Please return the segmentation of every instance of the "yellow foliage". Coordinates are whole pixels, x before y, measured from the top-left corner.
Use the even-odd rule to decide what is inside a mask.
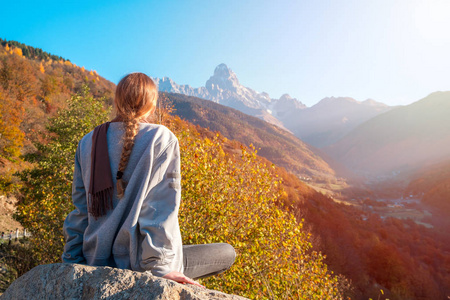
[[[22,49],[20,48],[14,48],[13,50],[13,54],[14,53],[20,56],[23,56]]]
[[[67,60],[63,63],[68,66],[72,66],[72,63],[69,61]]]
[[[83,71],[85,71],[85,67],[83,67],[85,66],[81,67],[81,71],[85,72]]]
[[[223,152],[221,137],[201,138],[195,134],[195,128],[189,130],[179,122],[173,122],[171,128],[179,138],[180,143],[182,174],[182,203],[180,211],[180,220],[184,244],[196,244],[220,242],[227,242],[234,246],[238,254],[236,261],[231,270],[223,274],[206,279],[202,281],[209,288],[218,289],[228,293],[238,294],[253,299],[341,299],[337,278],[330,275],[320,253],[312,251],[312,246],[302,224],[297,222],[293,215],[278,207],[279,200],[283,197],[284,192],[272,168],[259,161],[254,148],[241,148],[242,157],[235,158]]]
[[[42,62],[41,61],[39,69],[41,73],[45,73],[45,69]]]
[[[10,48],[8,44],[6,44],[5,49],[7,52],[8,50],[9,52]]]
[[[93,76],[94,74],[92,70],[89,72],[89,75]]]
[[[23,108],[15,103],[17,99],[15,99],[3,94],[0,89],[0,138],[1,136],[0,145],[0,156],[7,157],[19,157],[21,149],[23,145],[24,133],[20,129],[20,125],[22,121]]]

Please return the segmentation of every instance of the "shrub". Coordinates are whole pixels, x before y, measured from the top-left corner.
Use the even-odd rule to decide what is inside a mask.
[[[37,144],[38,153],[28,156],[27,160],[35,163],[35,168],[24,171],[19,174],[23,184],[20,194],[18,207],[15,217],[26,228],[32,233],[33,253],[41,263],[49,263],[60,261],[64,243],[62,231],[62,225],[67,214],[74,209],[71,199],[71,186],[73,174],[74,159],[77,146],[80,139],[97,125],[107,120],[110,110],[104,108],[102,99],[95,99],[90,93],[88,88],[84,87],[81,93],[73,96],[68,103],[68,108],[60,111],[57,116],[51,119],[47,128],[49,133],[46,137],[47,143],[41,143]]]

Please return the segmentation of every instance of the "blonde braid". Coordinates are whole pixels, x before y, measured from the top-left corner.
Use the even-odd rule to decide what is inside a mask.
[[[130,157],[134,144],[136,134],[137,135],[139,127],[139,120],[145,120],[150,114],[154,112],[156,106],[158,95],[157,87],[151,78],[142,73],[131,73],[121,79],[116,88],[114,103],[116,111],[116,119],[123,122],[125,130],[123,141],[123,148],[116,178],[117,180],[117,192],[118,198],[123,198],[126,185],[122,178]]]
[[[119,164],[117,176],[117,193],[119,198],[123,197],[125,189],[125,183],[123,180],[122,176],[125,170],[127,165],[134,145],[135,137],[137,135],[139,127],[139,121],[136,117],[132,119],[124,120],[125,133],[123,141],[123,148]]]

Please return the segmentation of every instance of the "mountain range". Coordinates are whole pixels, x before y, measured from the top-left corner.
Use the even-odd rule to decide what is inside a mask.
[[[220,64],[215,68],[214,73],[206,82],[204,87],[193,88],[188,85],[179,85],[169,78],[156,79],[161,91],[198,97],[230,107],[273,124],[292,133],[303,141],[313,146],[317,155],[324,157],[323,153],[357,173],[371,177],[402,172],[415,169],[447,159],[450,155],[450,122],[448,116],[450,109],[450,92],[438,92],[407,106],[394,107],[369,99],[361,102],[349,97],[326,97],[310,108],[287,93],[277,99],[273,99],[265,92],[260,93],[241,84],[233,71],[224,64]],[[204,101],[203,106],[208,105]]]
[[[391,107],[370,99],[360,102],[348,97],[336,97],[325,98],[312,107],[308,107],[297,99],[285,94],[278,99],[271,98],[268,93],[263,92],[259,93],[248,87],[243,86],[239,81],[236,74],[224,64],[220,64],[215,68],[214,73],[206,82],[204,87],[194,88],[188,85],[180,85],[167,77],[155,79],[159,86],[160,91],[183,94],[209,100],[236,109],[249,115],[257,117],[287,130],[308,143],[319,148],[329,145],[337,141],[357,126],[375,116],[391,109]]]
[[[247,114],[258,117],[268,122],[284,128],[282,122],[275,117],[278,112],[273,109],[280,109],[282,114],[285,105],[296,107],[306,107],[298,101],[287,95],[281,99],[281,103],[275,105],[278,101],[270,98],[267,93],[259,93],[250,88],[241,85],[235,73],[224,64],[220,64],[215,68],[214,73],[206,82],[205,87],[193,88],[188,85],[179,85],[169,78],[165,77],[161,79],[155,78],[160,91],[173,93],[178,93],[205,99],[230,107],[234,108]]]
[[[283,118],[283,124],[293,132],[298,137],[304,141],[319,148],[325,147],[338,141],[358,126],[368,120],[384,112],[389,111],[391,107],[379,102],[369,99],[361,102],[349,97],[328,97],[323,99],[312,107],[304,109],[300,111],[292,111],[290,118]]]

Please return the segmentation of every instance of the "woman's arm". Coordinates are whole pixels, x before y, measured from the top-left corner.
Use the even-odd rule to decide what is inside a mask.
[[[156,276],[162,277],[173,271],[182,271],[182,247],[181,236],[178,221],[178,213],[181,197],[181,192],[180,159],[178,142],[176,138],[170,142],[157,157],[153,166],[149,187],[149,191],[145,200],[142,206],[138,221],[140,232],[143,238],[141,246],[142,250],[140,260],[141,267],[149,271]]]
[[[83,236],[88,223],[88,217],[86,193],[85,187],[82,178],[81,168],[79,162],[79,151],[80,147],[78,147],[76,152],[72,190],[72,200],[76,209],[67,216],[63,227],[64,235],[66,243],[64,247],[64,252],[62,256],[63,262],[72,263],[87,263],[83,255]]]

